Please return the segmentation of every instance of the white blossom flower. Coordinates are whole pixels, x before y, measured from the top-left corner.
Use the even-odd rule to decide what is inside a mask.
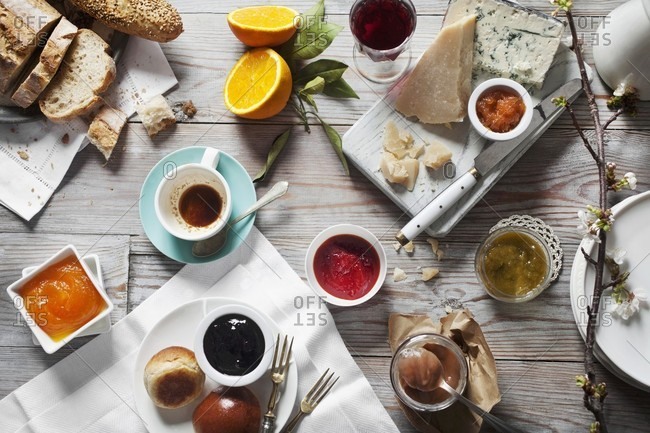
[[[629,172],[624,175],[624,179],[627,181],[627,185],[630,190],[635,190],[637,185],[637,179],[634,173],[633,172]]]
[[[632,77],[632,73],[629,73],[617,87],[612,94],[619,97],[624,95],[629,92],[634,90],[630,83]]]
[[[648,300],[648,295],[646,290],[642,288],[637,288],[632,291],[632,293],[634,296],[634,298],[641,302],[647,302]]]
[[[581,209],[578,213],[578,217],[581,223],[577,226],[578,232],[584,239],[588,239],[592,240],[597,243],[600,243],[600,239],[597,235],[599,229],[598,228],[593,220],[590,220],[588,215],[594,215],[590,212],[589,214]]]
[[[632,316],[639,310],[639,301],[636,297],[631,300],[626,300],[620,304],[616,308],[615,313],[624,320],[628,320]]]
[[[619,265],[622,265],[624,260],[624,256],[626,255],[627,251],[620,248],[614,248],[616,249],[606,251],[606,255],[615,263]]]

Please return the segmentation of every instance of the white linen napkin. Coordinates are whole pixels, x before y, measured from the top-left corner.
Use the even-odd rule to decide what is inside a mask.
[[[159,319],[181,304],[200,297],[219,296],[236,298],[253,304],[271,316],[284,332],[296,336],[295,359],[299,374],[299,390],[296,405],[326,368],[333,368],[341,379],[313,414],[303,420],[297,432],[342,433],[398,433],[397,429],[348,351],[337,330],[330,314],[277,251],[257,229],[253,229],[244,246],[229,256],[217,262],[204,265],[188,265],[124,319],[117,323],[109,333],[100,336],[0,401],[0,431],[28,433],[113,432],[147,432],[135,409],[132,387],[140,372],[133,372],[140,343],[146,334]],[[315,326],[305,326],[312,314],[316,319]]]
[[[88,144],[86,136],[88,125],[80,118],[64,124],[58,124],[45,120],[15,125],[0,125],[0,203],[28,221],[42,209],[58,187],[69,168],[76,153]],[[158,43],[131,36],[124,54],[117,66],[118,73],[115,81],[104,98],[111,107],[119,109],[129,116],[135,113],[135,106],[156,95],[164,93],[178,83]]]

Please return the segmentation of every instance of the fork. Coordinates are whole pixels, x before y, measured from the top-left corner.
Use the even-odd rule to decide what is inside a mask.
[[[300,410],[279,433],[291,433],[301,420],[303,416],[311,414],[340,378],[338,377],[332,381],[332,379],[335,373],[333,372],[328,376],[330,369],[328,368],[313,386],[308,393],[302,400],[300,404]]]
[[[280,336],[278,333],[275,346],[271,372],[271,378],[273,385],[271,394],[269,400],[267,412],[264,416],[262,427],[259,433],[271,433],[275,425],[275,415],[274,413],[277,402],[278,390],[279,386],[284,380],[289,367],[292,352],[292,348],[294,339],[292,338],[287,352],[288,336],[284,337],[281,354],[279,356],[280,340]]]

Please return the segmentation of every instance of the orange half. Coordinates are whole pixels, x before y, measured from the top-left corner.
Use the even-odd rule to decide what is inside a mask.
[[[292,91],[292,78],[290,70],[284,59],[276,52],[269,48],[257,48],[245,53],[234,66],[227,77],[224,90],[224,99],[226,107],[233,113],[238,116],[250,119],[266,119],[279,113],[286,106]]]
[[[296,18],[299,14],[295,10],[282,6],[255,6],[238,9],[228,14],[227,19],[230,28],[233,33],[240,41],[249,46],[254,47],[275,46],[280,45],[288,40],[292,37],[296,30],[295,24]]]

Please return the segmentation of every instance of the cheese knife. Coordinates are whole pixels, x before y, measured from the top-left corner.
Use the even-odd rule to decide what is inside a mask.
[[[578,92],[582,86],[581,80],[577,78],[569,81],[556,90],[535,106],[531,123],[526,131],[512,140],[488,143],[482,152],[475,158],[473,167],[444,190],[432,201],[409,221],[398,233],[395,237],[401,245],[405,245],[416,237],[463,197],[478,181],[482,177],[488,173],[501,162],[503,158],[517,151],[520,145],[526,141],[528,137],[545,124],[554,122],[563,113],[563,107],[556,106],[552,101],[555,97],[570,95],[578,96]]]

